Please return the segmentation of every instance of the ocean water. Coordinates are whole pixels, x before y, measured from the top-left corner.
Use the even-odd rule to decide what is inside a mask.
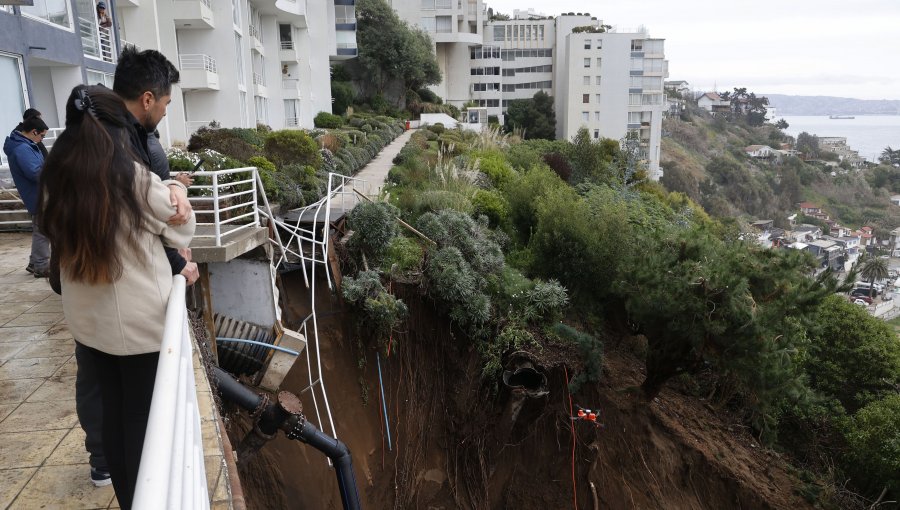
[[[827,116],[779,116],[789,123],[786,133],[795,137],[803,131],[821,137],[829,137],[833,136],[846,137],[848,145],[855,150],[859,151],[860,156],[869,161],[877,161],[878,157],[884,149],[889,146],[895,150],[900,149],[900,115],[856,115],[854,119],[831,119]]]

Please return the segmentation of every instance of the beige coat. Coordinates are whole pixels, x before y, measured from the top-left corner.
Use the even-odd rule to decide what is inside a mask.
[[[171,204],[168,184],[179,184],[175,181],[162,181],[143,167],[138,167],[136,180],[139,190],[150,179],[144,213],[144,227],[137,235],[137,242],[144,254],[143,260],[123,242],[119,244],[123,267],[122,276],[112,284],[91,285],[72,281],[63,267],[61,273],[63,311],[74,338],[83,344],[109,354],[120,356],[142,354],[159,351],[163,336],[166,308],[173,278],[171,268],[163,248],[163,244],[176,248],[186,248],[193,237],[196,224],[193,215],[186,225],[169,226],[165,221],[176,212]]]

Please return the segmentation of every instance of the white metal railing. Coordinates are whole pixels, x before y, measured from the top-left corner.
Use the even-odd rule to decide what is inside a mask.
[[[192,344],[185,301],[186,280],[182,275],[175,275],[169,297],[164,331],[133,503],[135,510],[174,508],[204,510],[210,508],[208,488],[205,470],[203,444],[192,354]]]
[[[297,117],[286,117],[285,120],[285,126],[288,127],[299,127],[299,118]]]
[[[289,50],[294,49],[294,44],[292,40],[282,40],[281,42],[280,40],[281,49],[285,50]]]
[[[358,47],[356,43],[337,43],[336,46],[339,49],[357,49],[357,46]]]
[[[134,48],[135,50],[139,52],[143,50],[144,49],[140,46],[125,40],[121,40],[121,44],[123,48],[130,47]]]
[[[260,32],[259,28],[255,25],[254,24],[250,24],[249,26],[249,30],[248,30],[251,37],[254,37],[261,42],[262,42],[262,40],[260,36]]]
[[[301,325],[300,330],[308,340],[312,339],[313,346],[304,350],[307,362],[309,384],[301,393],[310,391],[319,429],[324,430],[316,389],[320,392],[333,438],[337,436],[323,377],[316,313],[316,271],[321,266],[330,290],[333,289],[328,258],[332,214],[345,214],[358,204],[360,199],[354,188],[361,185],[365,189],[366,181],[329,172],[328,187],[325,196],[313,204],[293,211],[299,215],[293,226],[277,218],[272,213],[264,192],[260,195],[265,205],[258,210],[274,225],[275,238],[271,241],[279,247],[279,258],[275,264],[276,268],[285,263],[289,254],[299,259],[304,281],[311,294],[311,311]],[[282,242],[279,232],[280,228],[290,234],[286,242]]]
[[[191,174],[195,177],[209,177],[211,184],[194,184],[190,188],[201,192],[204,196],[194,196],[190,197],[197,220],[198,231],[205,227],[212,231],[212,234],[198,233],[193,238],[213,238],[216,247],[222,246],[223,239],[243,230],[260,226],[257,196],[258,171],[254,166],[233,169],[212,171],[199,171]],[[211,221],[200,222],[200,218],[212,216]]]
[[[256,85],[260,85],[265,86],[265,81],[263,75],[259,73],[255,72],[253,72],[253,83]]]
[[[203,69],[209,72],[217,73],[217,64],[215,59],[208,55],[204,54],[183,54],[178,56],[181,69]]]
[[[335,20],[336,24],[353,24],[357,23],[357,19],[354,17],[340,17]]]

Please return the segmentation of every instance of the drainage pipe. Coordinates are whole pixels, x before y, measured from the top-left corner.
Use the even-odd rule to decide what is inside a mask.
[[[217,381],[218,390],[224,400],[231,402],[250,412],[257,422],[241,443],[239,459],[253,453],[269,440],[274,438],[279,429],[283,431],[289,439],[296,439],[308,444],[328,456],[333,462],[344,510],[357,510],[361,509],[355,477],[352,466],[352,457],[348,448],[343,442],[324,433],[307,421],[303,415],[299,399],[291,393],[283,391],[279,393],[275,402],[270,402],[269,397],[256,393],[236,380],[228,373],[218,367],[213,367],[214,376]]]

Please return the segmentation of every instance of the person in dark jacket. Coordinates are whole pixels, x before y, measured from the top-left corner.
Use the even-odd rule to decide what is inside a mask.
[[[36,278],[46,277],[48,273],[50,246],[48,239],[44,236],[35,218],[37,211],[37,197],[40,173],[44,162],[44,157],[37,144],[45,137],[48,129],[47,125],[38,117],[31,117],[23,121],[5,140],[3,151],[7,155],[12,177],[20,196],[32,218],[32,244],[30,257],[26,270],[34,274]]]
[[[41,118],[42,116],[41,112],[33,108],[27,108],[23,114],[23,122],[29,119],[34,117]],[[46,159],[48,152],[42,140],[37,144],[44,158]],[[17,131],[21,131],[23,123],[19,123],[19,125],[14,129]]]

